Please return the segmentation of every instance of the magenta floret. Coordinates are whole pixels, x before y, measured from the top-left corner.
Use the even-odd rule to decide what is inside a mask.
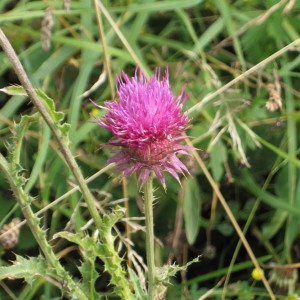
[[[187,98],[183,88],[179,96],[174,96],[169,85],[169,75],[166,69],[164,77],[160,81],[160,68],[155,70],[155,75],[148,80],[141,71],[137,70],[134,77],[130,78],[123,72],[117,79],[117,88],[116,99],[113,101],[106,101],[104,105],[107,111],[103,117],[98,119],[98,124],[105,129],[113,132],[113,138],[103,147],[118,147],[118,151],[108,162],[114,162],[117,166],[119,171],[124,171],[124,175],[128,176],[135,173],[142,186],[143,186],[153,170],[165,189],[165,181],[163,172],[167,171],[180,182],[178,173],[188,173],[186,166],[177,158],[176,153],[188,154],[193,148],[179,144],[186,138],[183,134],[190,121],[186,113],[182,113],[183,104]]]

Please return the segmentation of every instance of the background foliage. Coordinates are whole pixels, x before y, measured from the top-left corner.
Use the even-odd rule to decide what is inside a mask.
[[[235,218],[245,231],[246,237],[256,257],[261,263],[278,299],[299,293],[296,264],[300,258],[299,238],[300,230],[299,123],[299,41],[300,1],[224,1],[179,0],[165,1],[103,1],[97,9],[94,1],[12,1],[2,0],[0,4],[0,25],[15,49],[33,85],[53,99],[57,110],[64,113],[65,121],[70,124],[69,140],[71,148],[86,178],[102,169],[111,153],[109,149],[98,149],[110,139],[110,134],[99,127],[89,113],[99,116],[104,112],[95,110],[89,98],[101,105],[105,100],[114,98],[109,78],[114,82],[121,69],[133,75],[137,65],[149,76],[155,67],[168,68],[173,92],[178,94],[184,84],[189,95],[186,109],[193,120],[187,134],[214,179],[215,185],[211,186],[196,160],[187,161],[192,177],[182,178],[182,189],[172,177],[167,177],[167,194],[156,181],[155,233],[160,242],[157,243],[157,264],[176,261],[181,265],[201,254],[201,260],[177,276],[168,290],[167,299],[198,299],[227,275],[232,274],[225,282],[227,299],[269,299],[262,284],[251,277],[253,267],[228,216],[218,202],[215,186],[219,187]],[[33,208],[38,211],[69,191],[75,184],[70,171],[66,167],[49,129],[39,115],[25,131],[20,157],[23,173],[27,180],[23,189],[34,197]],[[80,249],[70,240],[52,240],[54,234],[65,230],[77,233],[87,230],[93,232],[93,226],[88,224],[90,217],[80,193],[76,192],[66,197],[57,205],[45,210],[40,216],[49,241],[67,269],[75,277],[81,275],[76,267],[81,258]],[[127,220],[118,223],[118,230],[132,241],[134,250],[143,257],[145,248],[144,233],[140,230],[143,220],[130,218],[143,217],[141,195],[134,177],[128,179],[126,188],[122,187],[120,174],[115,174],[113,169],[109,169],[88,184],[103,208],[108,210],[118,202],[125,206],[123,199],[129,197]],[[8,155],[7,144],[10,143],[22,116],[35,114],[36,110],[26,96],[0,93],[0,148],[3,155]],[[31,299],[60,297],[60,289],[42,279],[36,280],[29,285],[22,280],[4,280],[0,292],[3,299]],[[11,250],[2,249],[1,264],[5,266],[15,259],[15,253],[22,257],[39,255],[39,247],[26,225],[21,228],[17,245]],[[0,173],[0,225],[8,224],[13,218],[24,219],[4,177]],[[4,52],[0,52],[0,88],[20,84]],[[95,283],[95,290],[109,296],[111,291],[108,276],[104,273],[101,261],[97,261],[95,268],[100,275]],[[211,297],[218,300],[225,289],[223,285],[215,288]],[[102,15],[103,37],[96,16],[98,8]],[[128,231],[128,219],[132,233]]]

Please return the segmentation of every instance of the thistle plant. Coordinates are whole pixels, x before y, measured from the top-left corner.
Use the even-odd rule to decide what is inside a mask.
[[[153,219],[153,189],[152,180],[155,173],[166,191],[166,184],[163,171],[170,173],[179,183],[180,181],[178,173],[188,173],[188,170],[175,154],[179,153],[187,155],[193,148],[179,143],[185,139],[184,132],[190,121],[186,113],[181,113],[183,105],[187,98],[183,88],[178,96],[173,95],[170,87],[168,70],[165,71],[164,77],[160,80],[160,69],[156,69],[155,74],[148,80],[142,72],[137,70],[132,78],[123,72],[117,79],[117,88],[116,99],[104,102],[104,107],[94,104],[99,107],[107,110],[105,115],[97,120],[98,124],[105,129],[113,132],[113,138],[103,147],[113,147],[118,149],[115,154],[107,163],[115,163],[118,171],[123,171],[125,176],[136,174],[138,182],[144,189],[144,199],[146,226],[146,245],[148,272],[148,299],[154,299],[158,295],[154,289],[155,281],[154,246]]]
[[[0,44],[6,53],[18,76],[23,87],[9,87],[1,90],[7,93],[14,95],[19,95],[23,94],[28,95],[33,103],[37,108],[56,138],[61,148],[61,152],[78,183],[83,194],[91,215],[95,222],[96,226],[100,233],[100,237],[97,245],[101,250],[96,253],[104,262],[106,268],[111,275],[111,283],[116,285],[115,292],[123,299],[131,299],[133,296],[127,281],[122,265],[122,261],[114,247],[114,237],[111,232],[112,225],[110,219],[116,222],[120,219],[120,214],[112,215],[114,217],[106,216],[102,219],[96,206],[95,201],[70,150],[68,137],[69,125],[66,123],[61,124],[63,114],[55,111],[54,102],[40,90],[34,89],[14,50],[2,30],[0,28]],[[22,266],[16,271],[14,267],[1,267],[0,272],[0,279],[6,278],[8,273],[12,272],[20,278],[24,278],[29,284],[32,280],[32,276],[43,277],[49,276],[47,270],[55,270],[49,275],[52,277],[57,277],[61,280],[65,280],[67,284],[62,283],[62,289],[66,289],[71,294],[73,299],[87,299],[86,294],[82,290],[72,279],[68,272],[63,268],[48,242],[45,233],[39,225],[39,219],[34,215],[31,205],[33,198],[22,189],[26,179],[19,175],[23,168],[19,165],[20,141],[9,150],[13,159],[9,163],[1,153],[0,158],[0,169],[8,181],[21,208],[29,226],[47,261],[41,259],[42,263],[45,262],[44,267],[45,272],[26,272]],[[92,283],[95,278],[94,274],[85,281]],[[25,130],[24,126],[20,126],[21,137]],[[93,289],[89,288],[90,292],[89,299],[92,299]],[[85,271],[87,262],[85,261],[81,270]],[[15,263],[20,265],[20,260]],[[81,238],[76,241],[82,242]],[[28,263],[23,261],[24,264]]]
[[[160,69],[156,69],[154,76],[148,81],[143,73],[137,70],[134,77],[130,79],[124,72],[118,78],[117,100],[105,102],[105,107],[97,106],[108,110],[103,118],[98,119],[98,124],[102,127],[112,132],[114,136],[104,147],[119,147],[119,151],[108,161],[110,163],[115,162],[119,171],[124,171],[125,177],[135,173],[139,182],[143,186],[153,171],[165,189],[166,187],[163,171],[167,171],[180,183],[178,173],[188,173],[186,166],[177,158],[176,153],[187,154],[193,148],[183,145],[179,143],[186,138],[183,134],[190,120],[186,114],[181,113],[183,105],[187,98],[184,92],[184,87],[178,96],[174,96],[169,85],[169,77],[168,70],[165,71],[165,76],[160,81]]]
[[[0,1],[0,190],[0,299],[8,299],[124,299],[141,300],[152,299],[259,298],[278,299],[299,297],[300,287],[296,278],[299,258],[300,212],[299,107],[299,64],[298,55],[300,42],[298,25],[299,1],[98,1],[38,1]],[[169,278],[182,270],[174,263],[184,264],[196,253],[203,256],[207,263],[201,263],[170,282]],[[168,72],[163,69],[150,73],[150,67],[169,67],[170,83],[176,78],[178,89],[169,84]],[[114,167],[123,174],[122,185],[110,176]],[[192,169],[185,157],[194,146],[204,151],[192,151]],[[143,236],[147,226],[147,262],[143,258],[146,242]],[[154,233],[163,242],[155,245],[155,266],[153,240]],[[137,216],[136,212],[145,204],[145,218]],[[184,87],[181,91],[181,81],[188,82],[188,101]],[[91,105],[98,121],[90,122]],[[107,158],[102,152],[108,152],[111,164],[105,165]],[[89,101],[89,97],[99,104],[96,109]],[[106,142],[104,151],[94,151]],[[133,65],[139,66],[142,71],[129,69]],[[194,140],[185,139],[185,133]]]

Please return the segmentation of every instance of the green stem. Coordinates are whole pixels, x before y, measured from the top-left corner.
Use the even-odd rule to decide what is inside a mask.
[[[11,188],[25,217],[33,235],[38,243],[49,264],[60,279],[66,281],[66,286],[70,293],[70,294],[79,299],[87,299],[86,295],[83,292],[66,271],[59,262],[51,247],[47,241],[45,233],[39,226],[39,220],[34,214],[31,208],[30,203],[32,199],[23,189],[18,183],[17,173],[13,169],[14,164],[9,164],[0,152],[0,170],[5,176],[8,181]]]
[[[26,91],[30,99],[35,106],[43,117],[56,139],[60,147],[61,152],[63,155],[69,167],[77,181],[84,198],[86,202],[91,215],[94,220],[97,227],[100,228],[102,221],[97,209],[94,199],[85,182],[84,178],[70,149],[68,145],[68,141],[66,141],[57,125],[53,119],[50,113],[40,99],[30,81],[23,67],[10,43],[5,35],[0,28],[0,44],[10,61],[22,85]]]
[[[295,111],[295,103],[294,96],[289,89],[285,88],[286,109],[286,113],[289,117],[287,119],[287,126],[288,148],[288,156],[294,159],[298,160],[296,155],[297,147],[297,124],[295,119],[290,117]],[[285,247],[284,251],[288,263],[292,263],[292,247],[294,242],[295,236],[293,233],[295,226],[297,223],[295,216],[289,214],[288,216],[286,228],[284,241]],[[288,176],[287,180],[288,188],[288,203],[293,207],[297,206],[296,202],[297,172],[296,165],[293,163],[288,163]],[[286,87],[291,87],[292,85],[291,78],[287,75],[283,77],[284,83]],[[283,59],[283,63],[287,63],[287,59]]]
[[[60,147],[60,150],[69,168],[73,174],[79,186],[88,208],[97,228],[99,229],[100,233],[103,226],[104,225],[97,208],[95,199],[90,191],[78,165],[69,147],[68,142],[69,142],[63,134],[57,122],[53,118],[47,107],[40,99],[29,79],[20,61],[6,36],[0,28],[0,45],[6,54],[12,65],[21,83],[30,99],[37,109],[51,130]],[[121,258],[119,258],[118,253],[113,249],[110,250],[113,251],[113,256],[119,259],[114,260],[116,264],[111,267],[114,267],[108,270],[113,277],[116,267],[120,272],[121,280],[117,281],[114,281],[117,287],[117,290],[122,299],[132,299],[132,294],[125,275],[127,275],[122,270]],[[104,257],[112,256],[108,249],[104,247]],[[31,217],[26,216],[27,222],[30,222]],[[84,297],[79,297],[79,299],[84,299]],[[100,235],[101,240],[101,234]]]
[[[153,178],[151,175],[145,184],[144,189],[144,199],[145,203],[144,206],[146,226],[146,252],[148,271],[148,299],[151,300],[155,299],[154,296],[154,289],[155,273],[154,250],[154,241],[153,218]]]

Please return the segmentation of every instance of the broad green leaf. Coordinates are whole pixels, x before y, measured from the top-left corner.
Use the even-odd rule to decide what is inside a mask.
[[[285,222],[288,215],[287,211],[282,210],[278,209],[273,215],[270,221],[266,223],[266,221],[262,227],[262,232],[263,238],[264,240],[268,240],[272,238],[282,227],[284,222]],[[287,183],[288,173],[288,169],[285,165],[279,172],[276,177],[275,185],[275,189],[276,193],[281,201],[288,203],[288,198],[289,188]]]
[[[282,227],[284,222],[285,222],[288,215],[288,212],[280,210],[277,210],[273,215],[270,221],[266,223],[266,221],[262,227],[262,236],[263,240],[268,240],[272,238]]]
[[[245,180],[245,183],[242,184],[244,187],[258,197],[265,203],[274,208],[283,210],[288,212],[294,215],[300,216],[300,209],[299,207],[295,207],[275,196],[269,193],[262,190],[261,190],[260,186],[257,185],[250,174],[248,170],[244,169],[241,173],[242,173]]]
[[[213,177],[216,182],[220,181],[224,173],[224,167],[223,163],[227,156],[227,152],[226,149],[221,141],[214,144],[210,152],[210,165]]]
[[[231,236],[233,234],[234,230],[233,226],[231,224],[227,223],[221,223],[217,226],[217,230],[225,236]]]
[[[281,168],[276,177],[275,184],[275,191],[279,198],[283,201],[288,202],[289,195],[289,191],[288,174],[288,167],[287,165],[282,168]]]
[[[197,182],[194,177],[188,177],[185,181],[185,185],[184,187],[185,191],[184,195],[183,214],[184,214],[185,226],[186,236],[189,244],[192,245],[195,241],[196,238],[199,231],[201,220],[201,192]]]

